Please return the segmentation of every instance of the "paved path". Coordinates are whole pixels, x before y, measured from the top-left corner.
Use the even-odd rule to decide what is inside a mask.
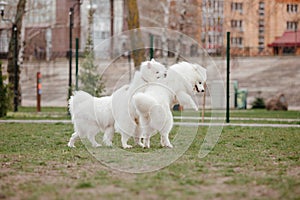
[[[289,128],[293,127],[296,128],[300,128],[300,124],[267,124],[247,123],[211,123],[203,122],[205,123],[193,122],[174,122],[174,125],[187,126],[193,127],[196,126],[230,126],[249,127],[265,127],[284,128]],[[71,123],[71,120],[0,120],[0,123],[49,123],[54,124],[58,123],[69,124]]]
[[[250,121],[268,121],[285,122],[299,122],[300,124],[300,119],[290,119],[284,118],[286,119],[280,118],[244,118],[230,117],[230,120]],[[177,119],[188,119],[193,121],[194,120],[200,120],[203,118],[199,117],[195,117],[183,116],[185,117],[179,116],[175,116],[172,118]],[[205,120],[222,120],[222,118],[218,117],[204,117]]]

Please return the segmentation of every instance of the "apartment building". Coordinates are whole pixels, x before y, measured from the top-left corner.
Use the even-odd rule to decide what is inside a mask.
[[[296,38],[298,29],[298,24],[300,17],[300,1],[296,0],[234,0],[225,1],[224,8],[224,31],[231,31],[231,51],[234,55],[253,56],[258,55],[289,54],[298,53],[294,48],[300,48],[297,39],[293,40],[290,38]],[[280,44],[274,42],[281,37],[288,35],[286,39],[290,39],[290,43],[288,47],[280,46]],[[290,31],[294,32],[289,34],[283,34]]]
[[[89,33],[93,39],[95,47],[106,39],[111,36],[111,25],[110,0],[27,0],[26,11],[27,11],[24,17],[22,35],[20,39],[23,41],[22,45],[23,49],[22,52],[24,60],[47,60],[54,59],[58,57],[67,57],[70,44],[70,30],[72,31],[72,49],[75,50],[75,38],[79,38],[80,41],[79,46],[81,52],[85,47],[88,35]],[[8,46],[11,35],[11,24],[1,21],[0,22],[0,57],[5,57],[8,50]],[[121,32],[123,25],[123,0],[114,1],[114,34]],[[5,18],[13,19],[15,15],[18,0],[11,0],[6,9]],[[89,25],[88,18],[89,9],[94,9],[93,24]],[[97,57],[109,57],[108,52],[101,52],[101,47],[95,52]],[[70,18],[70,9],[73,9],[72,16]],[[72,20],[72,28],[70,29],[70,20]],[[119,48],[117,44],[115,48]],[[91,30],[89,31],[89,26]]]
[[[224,0],[201,0],[202,9],[200,13],[202,18],[201,22],[201,41],[199,41],[205,49],[206,49],[208,53],[213,54],[217,54],[217,55],[221,54],[223,50],[224,38],[224,15]]]
[[[230,41],[232,55],[242,56],[295,54],[300,55],[300,33],[299,29],[300,15],[300,0],[185,0],[171,1],[167,0],[161,1],[157,0],[151,1],[138,0],[142,28],[143,27],[154,26],[170,28],[183,33],[194,39],[212,55],[224,55],[226,47],[226,32],[231,31]],[[57,57],[65,57],[69,49],[69,42],[70,18],[69,14],[70,8],[74,7],[72,35],[73,34],[72,46],[75,47],[75,38],[79,36],[81,50],[85,47],[87,36],[91,34],[95,45],[100,44],[111,35],[111,27],[110,0],[54,0],[27,0],[27,10],[24,22],[24,29],[22,37],[24,48],[24,59],[31,59],[37,58],[50,59]],[[125,30],[126,26],[123,0],[115,0],[114,5],[114,34]],[[7,52],[11,26],[7,23],[0,21],[0,54]],[[87,31],[89,26],[87,18],[89,9],[95,9],[93,25],[91,33]],[[6,13],[6,18],[13,18],[17,0],[12,0]],[[195,47],[184,44],[181,46],[186,49],[187,54],[197,56]],[[162,44],[162,33],[157,33],[154,39],[155,47],[159,48]],[[173,50],[178,41],[170,38],[167,45]],[[109,57],[109,52],[97,51],[97,57]],[[168,18],[165,18],[166,11],[163,7],[169,2]],[[122,49],[114,43],[114,50]],[[165,25],[167,19],[169,25]]]

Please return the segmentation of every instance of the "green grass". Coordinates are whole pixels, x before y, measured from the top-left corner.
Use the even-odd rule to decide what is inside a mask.
[[[72,124],[29,124],[5,123],[0,125],[0,161],[1,165],[0,172],[0,199],[39,199],[43,198],[56,199],[231,199],[297,199],[300,195],[300,135],[299,128],[267,128],[225,127],[217,145],[206,157],[201,159],[197,157],[200,146],[204,138],[207,128],[200,128],[196,137],[192,144],[182,157],[170,165],[160,170],[154,172],[138,174],[130,174],[113,170],[104,166],[89,153],[80,141],[76,142],[77,148],[71,149],[65,146],[73,130]],[[159,149],[159,137],[154,136],[151,141],[152,149],[146,150],[137,147],[127,151],[143,153]],[[115,148],[120,148],[120,135],[114,137]],[[170,137],[173,138],[175,128]]]
[[[36,107],[19,107],[19,108],[18,112],[8,112],[6,116],[1,119],[38,119],[36,120],[43,119],[70,119],[70,116],[68,115],[68,111],[67,107],[43,107],[41,108],[41,112],[37,112],[37,111]]]
[[[246,110],[230,110],[230,117],[237,118],[273,118],[294,119],[300,119],[300,111],[268,111],[264,109],[250,109]],[[212,111],[208,109],[208,110],[205,111],[205,117],[210,117]],[[178,111],[173,111],[174,116],[179,116],[182,114]],[[183,111],[189,113],[187,112],[193,113],[193,111],[187,111]],[[200,109],[199,114],[200,116],[202,111]],[[216,110],[213,112],[222,112],[220,111]],[[223,114],[224,113],[227,111],[223,110]]]

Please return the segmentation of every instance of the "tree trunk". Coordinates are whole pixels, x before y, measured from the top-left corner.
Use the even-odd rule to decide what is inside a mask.
[[[16,80],[18,87],[18,93],[17,93],[19,104],[21,101],[21,91],[19,82],[20,78],[20,70],[18,65],[17,68],[17,77],[15,77],[15,63],[18,62],[14,59],[18,59],[19,52],[20,48],[19,42],[15,43],[14,35],[14,31],[12,29],[11,38],[9,43],[8,60],[8,64],[7,68],[9,84],[10,86],[10,90],[13,91],[15,83],[15,79],[18,79]],[[17,9],[14,21],[14,25],[16,26],[17,30],[16,32],[17,36],[17,41],[21,41],[20,40],[20,38],[22,26],[23,17],[25,13],[26,0],[19,0],[17,7]],[[15,56],[15,45],[18,45],[17,46],[17,51]]]
[[[137,69],[139,69],[141,62],[143,62],[145,59],[145,51],[141,33],[139,29],[137,28],[140,28],[139,19],[139,13],[137,4],[137,0],[125,0],[125,3],[128,9],[127,19],[128,29],[128,30],[137,29],[137,31],[130,34],[130,38],[131,44],[133,51],[132,53],[135,67]]]

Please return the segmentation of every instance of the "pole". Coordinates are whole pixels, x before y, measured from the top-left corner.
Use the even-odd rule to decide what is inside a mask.
[[[131,73],[132,75],[131,68],[131,52],[128,51],[128,57],[129,71],[129,82],[131,82]]]
[[[230,90],[229,92],[230,78],[229,79],[230,71],[230,32],[227,32],[227,79],[226,84],[227,82],[227,87],[226,92],[227,90],[226,97],[226,122],[228,123],[230,122],[229,103],[229,98],[230,98],[229,94]]]
[[[73,20],[73,11],[74,11],[73,7],[71,7],[69,13],[69,82],[68,99],[69,99],[71,95],[72,91],[72,36]]]
[[[39,72],[37,72],[37,112],[40,112],[41,110],[41,86],[42,88],[41,83],[41,73]]]
[[[114,31],[114,1],[112,0],[110,0],[110,16],[111,14],[110,19],[110,37],[111,35],[110,42],[110,47],[111,45],[110,52],[111,53],[110,56],[112,59],[114,55],[114,37],[113,39]]]
[[[77,91],[78,89],[78,63],[79,51],[78,53],[79,49],[79,38],[76,38],[76,52],[75,56],[76,62],[75,60],[76,64],[76,73],[75,74],[76,78],[75,76],[76,80],[76,84],[75,87]]]
[[[153,36],[154,35],[150,34],[150,60],[155,57],[154,56],[153,54],[154,54],[153,50],[154,52],[153,47]]]
[[[295,55],[297,55],[297,30],[298,22],[295,22]]]
[[[206,84],[205,82],[204,87],[203,101],[202,108],[202,123],[204,123],[204,117],[205,111],[206,97],[206,87],[207,89]]]
[[[13,31],[14,41],[14,112],[17,112],[18,110],[19,95],[18,88],[19,88],[18,83],[18,48],[17,31],[17,25],[15,24],[13,24],[12,31]]]

